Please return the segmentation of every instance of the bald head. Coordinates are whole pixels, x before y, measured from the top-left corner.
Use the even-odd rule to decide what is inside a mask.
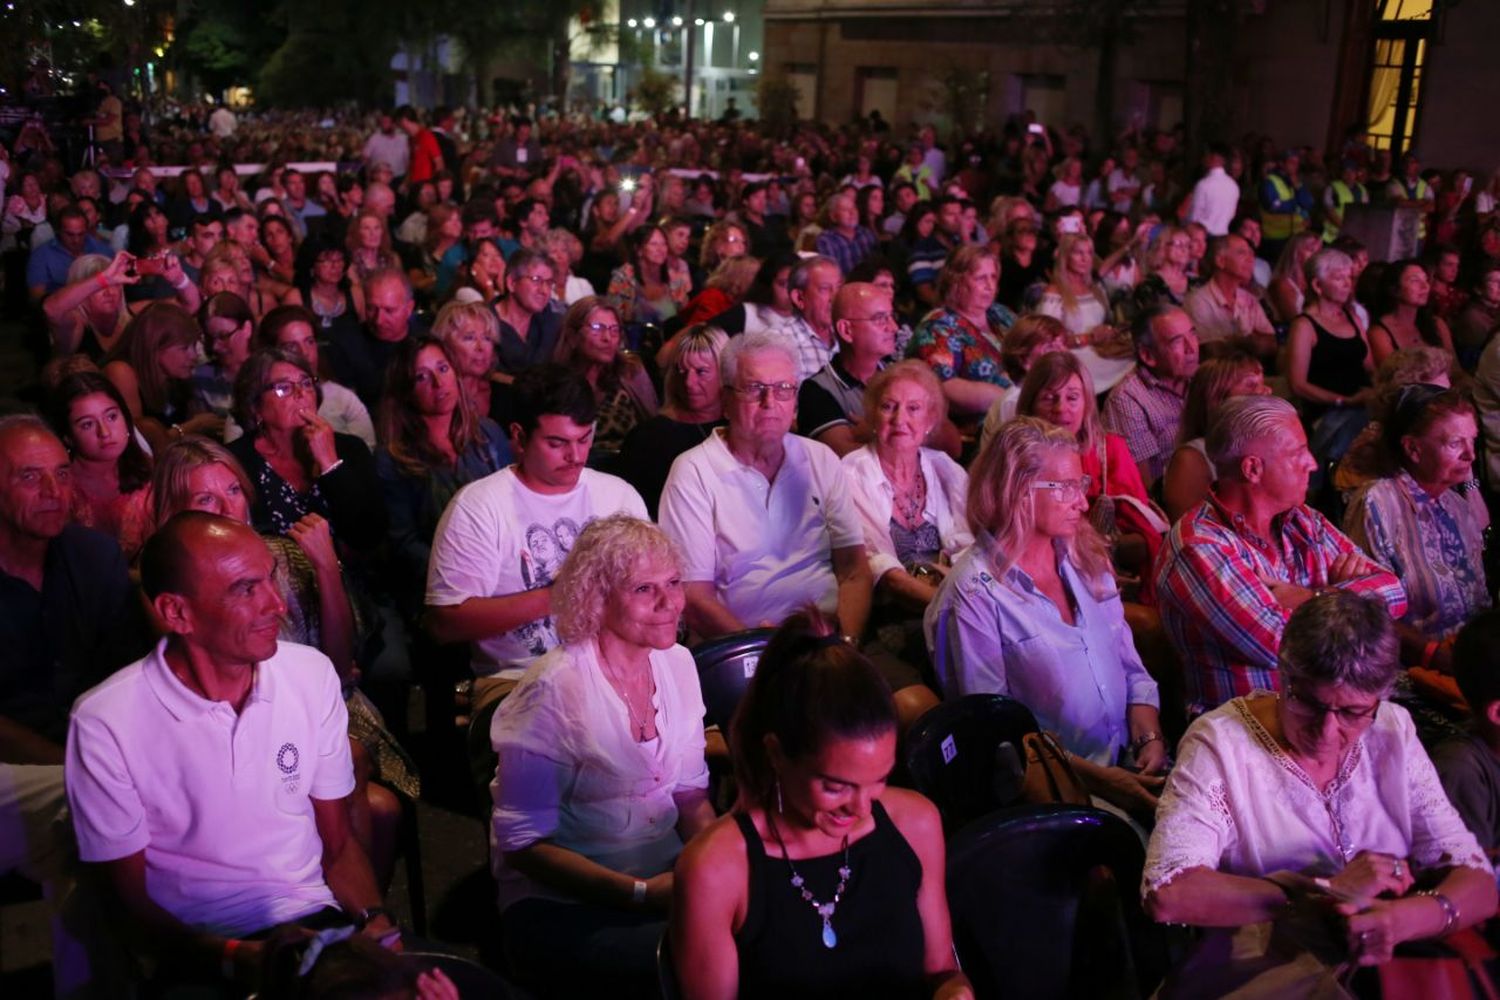
[[[395,195],[389,185],[375,180],[366,186],[364,194],[364,207],[368,210],[376,213],[383,219],[387,219],[394,213],[396,201]]]
[[[871,364],[891,354],[894,350],[897,325],[893,316],[891,295],[886,291],[872,283],[854,282],[842,286],[835,297],[833,307],[834,328],[838,339],[846,345],[846,349]]]
[[[172,516],[150,537],[143,548],[140,563],[142,588],[150,601],[164,593],[193,596],[201,562],[212,560],[215,554],[227,547],[246,544],[265,545],[253,529],[239,521],[202,511],[186,510]]]

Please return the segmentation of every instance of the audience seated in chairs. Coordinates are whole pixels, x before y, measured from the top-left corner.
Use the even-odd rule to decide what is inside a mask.
[[[1307,599],[1287,620],[1278,655],[1281,693],[1238,696],[1196,721],[1182,742],[1157,815],[1141,890],[1150,912],[1160,921],[1210,928],[1199,948],[1166,982],[1163,996],[1289,995],[1330,976],[1334,965],[1383,965],[1402,943],[1445,935],[1488,918],[1496,909],[1496,886],[1490,862],[1449,802],[1405,710],[1386,700],[1399,672],[1398,641],[1383,602],[1338,589]]]
[[[356,787],[350,802],[351,825],[383,887],[388,884],[396,850],[396,829],[401,817],[401,804],[386,786],[415,801],[421,791],[416,765],[387,728],[377,709],[359,689],[354,672],[359,651],[375,624],[355,611],[327,522],[317,514],[308,514],[285,535],[261,534],[275,561],[273,582],[284,608],[279,636],[284,641],[309,646],[329,657],[343,685]],[[255,491],[241,464],[225,447],[207,439],[191,436],[170,445],[157,459],[150,490],[154,503],[153,526],[159,528],[181,511],[194,510],[218,515],[248,525]]]
[[[677,865],[670,935],[677,979],[687,997],[846,995],[868,997],[927,997],[955,1000],[973,995],[955,961],[944,886],[944,844],[937,810],[918,794],[887,786],[896,761],[896,715],[889,690],[874,667],[823,618],[799,613],[787,621],[768,648],[730,729],[740,801],[731,815],[716,820],[686,848]]]
[[[1484,573],[1484,537],[1491,519],[1479,484],[1473,479],[1477,428],[1474,406],[1460,390],[1414,383],[1398,390],[1382,426],[1388,473],[1365,486],[1353,497],[1343,522],[1351,539],[1399,578],[1407,598],[1407,613],[1397,624],[1403,662],[1451,674],[1452,642],[1462,625],[1491,604]]]
[[[724,425],[723,389],[720,378],[720,355],[729,339],[722,329],[700,323],[684,330],[666,346],[664,358],[664,404],[656,415],[637,424],[624,439],[619,458],[619,473],[639,491],[651,515],[656,517],[661,495],[673,463],[679,455],[705,440],[718,427]]]
[[[338,674],[325,656],[309,647],[277,641],[283,605],[273,579],[275,560],[251,528],[229,519],[193,510],[176,515],[148,541],[142,556],[142,586],[167,634],[154,651],[79,698],[71,720],[65,776],[81,860],[96,870],[118,929],[134,946],[158,958],[157,983],[221,983],[227,978],[245,992],[256,988],[266,931],[289,921],[313,927],[355,922],[369,936],[382,939],[396,929],[385,911],[368,859],[350,829],[348,799],[355,785]]]
[[[656,390],[640,358],[626,350],[619,311],[609,298],[587,297],[570,306],[564,317],[554,356],[556,362],[584,377],[593,391],[598,409],[593,446],[606,452],[617,452],[630,430],[656,414],[659,406]]]
[[[1035,713],[1043,728],[1056,734],[1089,789],[1125,809],[1149,815],[1160,779],[1149,777],[1165,768],[1169,751],[1162,735],[1157,688],[1136,652],[1102,538],[1085,522],[1087,478],[1082,472],[1077,441],[1068,431],[1034,418],[1018,417],[999,431],[975,465],[968,504],[969,528],[977,540],[959,559],[943,581],[924,618],[928,644],[945,697],[951,699],[977,692],[1011,695]],[[1115,765],[1132,762],[1140,777]]]
[[[1110,391],[1102,414],[1104,426],[1123,437],[1140,470],[1142,482],[1149,488],[1155,485],[1165,471],[1179,434],[1189,382],[1199,363],[1199,347],[1193,320],[1183,309],[1174,306],[1161,306],[1143,311],[1133,324],[1137,367]]]
[[[1275,396],[1239,396],[1224,402],[1209,429],[1206,451],[1218,474],[1213,493],[1174,524],[1155,568],[1162,620],[1184,665],[1188,710],[1196,714],[1257,690],[1282,690],[1277,669],[1277,651],[1289,614],[1318,591],[1330,586],[1380,598],[1397,619],[1405,614],[1407,601],[1399,580],[1367,557],[1320,513],[1305,505],[1309,477],[1315,466],[1302,426],[1291,404]]]
[[[593,392],[584,377],[552,364],[531,369],[516,380],[511,441],[515,463],[458,491],[437,525],[427,572],[425,628],[440,643],[469,642],[476,683],[474,713],[509,692],[529,665],[559,643],[553,620],[552,583],[586,523],[617,511],[644,518],[647,514],[638,494],[624,481],[585,467],[597,411]]]
[[[1205,360],[1195,373],[1189,385],[1176,447],[1166,468],[1162,482],[1163,505],[1170,521],[1175,521],[1207,499],[1217,475],[1207,455],[1205,440],[1208,427],[1223,401],[1235,396],[1269,394],[1261,363],[1252,355],[1236,349]]]
[[[535,662],[495,713],[490,732],[498,760],[493,789],[492,866],[499,885],[503,948],[512,976],[540,996],[565,998],[599,994],[656,997],[655,954],[673,898],[672,866],[682,845],[711,822],[701,696],[691,656],[675,639],[684,601],[679,560],[671,544],[657,528],[624,513],[596,519],[583,530],[555,580],[557,630],[563,644]]]

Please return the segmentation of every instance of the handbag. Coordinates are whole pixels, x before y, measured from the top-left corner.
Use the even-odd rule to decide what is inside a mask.
[[[1068,759],[1067,754],[1054,735],[1046,732],[1035,732],[1022,735],[1025,764],[1021,790],[1021,801],[1033,804],[1068,804],[1089,805],[1089,795]]]

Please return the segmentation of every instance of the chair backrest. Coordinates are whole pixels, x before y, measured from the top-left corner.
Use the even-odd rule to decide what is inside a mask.
[[[407,952],[402,955],[402,963],[419,972],[441,969],[453,983],[461,997],[484,997],[493,1000],[506,1000],[522,995],[497,973],[469,959],[449,954],[433,952]]]
[[[1133,827],[1111,813],[1085,806],[1043,805],[1006,808],[966,828],[950,841],[947,887],[956,945],[963,967],[979,996],[1131,998],[1149,995],[1164,975],[1167,961],[1164,933],[1142,910],[1138,892],[1146,852]]]
[[[680,1000],[682,995],[675,968],[670,945],[670,930],[664,930],[658,944],[656,955],[660,993],[662,1000]]]
[[[495,775],[498,757],[493,748],[490,732],[494,716],[503,699],[496,698],[482,708],[472,717],[466,737],[466,754],[470,770],[471,784],[474,789],[481,816],[487,827],[492,806],[490,784]]]
[[[730,634],[701,643],[692,650],[705,705],[707,722],[727,730],[734,711],[748,686],[774,630],[765,627]]]
[[[907,735],[906,764],[915,788],[936,803],[949,833],[955,831],[967,823],[1018,800],[1025,759],[1022,736],[1040,730],[1034,715],[1022,703],[1001,695],[976,694],[943,703],[922,716]]]

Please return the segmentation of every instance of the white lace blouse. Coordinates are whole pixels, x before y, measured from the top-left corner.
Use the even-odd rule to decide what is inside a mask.
[[[1198,719],[1187,731],[1160,802],[1143,875],[1143,892],[1155,891],[1186,870],[1201,867],[1233,875],[1259,876],[1286,869],[1324,878],[1336,874],[1361,851],[1370,850],[1408,859],[1414,868],[1471,867],[1489,874],[1492,870],[1476,840],[1451,805],[1405,709],[1384,701],[1371,728],[1351,748],[1324,794],[1254,718],[1244,698],[1235,698]]]

